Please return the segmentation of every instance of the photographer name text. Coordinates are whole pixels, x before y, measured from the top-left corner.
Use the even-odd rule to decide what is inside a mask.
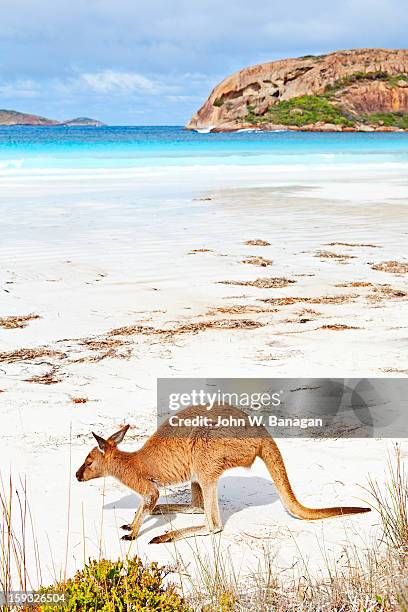
[[[274,427],[291,427],[303,429],[323,427],[323,420],[320,418],[315,418],[279,417],[275,415],[270,415],[266,416],[257,414],[259,415],[248,415],[244,418],[229,416],[224,417],[219,415],[215,420],[209,416],[198,416],[187,418],[176,415],[172,415],[169,419],[170,426],[175,427],[191,427],[214,428],[228,427],[232,428],[259,427],[263,426]]]

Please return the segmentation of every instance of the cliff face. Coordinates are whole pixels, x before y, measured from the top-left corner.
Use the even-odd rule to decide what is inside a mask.
[[[265,129],[281,128],[308,129],[408,129],[408,82],[408,50],[358,49],[336,52],[323,56],[310,56],[266,63],[243,69],[227,78],[214,88],[207,100],[186,126],[190,129],[203,129],[230,130],[254,127]],[[388,118],[381,116],[391,114]]]

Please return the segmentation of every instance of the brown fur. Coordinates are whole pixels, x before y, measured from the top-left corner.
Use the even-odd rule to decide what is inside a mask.
[[[143,500],[131,525],[126,525],[122,528],[131,532],[122,539],[135,539],[145,516],[152,514],[181,511],[182,512],[205,513],[206,525],[169,532],[153,539],[153,543],[166,542],[193,535],[203,535],[222,530],[217,497],[217,482],[224,471],[236,467],[250,467],[258,456],[266,464],[283,503],[291,514],[302,519],[311,520],[367,512],[370,508],[352,507],[334,507],[315,509],[305,507],[296,498],[290,484],[281,454],[276,444],[264,427],[252,428],[243,412],[234,407],[218,405],[208,411],[207,406],[189,407],[177,413],[179,419],[210,416],[216,422],[219,417],[245,419],[244,427],[211,428],[204,426],[190,426],[174,427],[167,421],[149,438],[140,450],[133,452],[124,452],[117,448],[128,430],[127,426],[106,440],[94,434],[99,446],[91,451],[75,475],[80,482],[103,476],[112,476],[141,495]],[[159,487],[181,483],[191,481],[193,503],[180,505],[172,504],[156,505],[159,497]]]

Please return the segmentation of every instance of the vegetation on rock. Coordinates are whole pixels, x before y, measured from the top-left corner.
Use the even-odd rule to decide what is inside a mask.
[[[373,113],[369,115],[366,115],[362,118],[366,121],[379,126],[394,127],[401,129],[408,130],[408,113],[398,112],[390,112],[388,113]]]
[[[252,107],[248,104],[248,114],[246,118],[249,123],[270,123],[278,125],[292,125],[300,127],[321,122],[343,126],[354,126],[354,121],[343,113],[341,109],[335,106],[323,96],[302,96],[290,100],[278,102],[277,104],[270,106],[264,115],[258,115],[254,114]]]
[[[399,111],[370,113],[355,115],[342,108],[336,101],[336,95],[355,83],[365,81],[383,81],[388,83],[390,87],[396,87],[404,83],[408,83],[408,74],[389,75],[383,71],[374,72],[357,72],[338,80],[334,83],[326,86],[324,94],[318,95],[306,95],[278,102],[269,106],[264,114],[258,114],[251,104],[247,104],[247,111],[246,122],[254,125],[271,124],[301,127],[318,123],[322,123],[345,127],[354,127],[357,123],[378,126],[382,126],[403,129],[408,129],[408,113]],[[219,106],[223,105],[221,100],[216,100]]]

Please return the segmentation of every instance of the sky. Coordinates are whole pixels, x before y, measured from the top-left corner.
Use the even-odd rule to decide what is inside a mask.
[[[183,125],[202,104],[214,86],[226,76],[246,66],[271,60],[359,47],[407,48],[408,14],[405,0],[292,0],[288,2],[269,0],[254,2],[247,0],[82,0],[0,0],[0,108],[29,112],[60,120],[81,116],[94,117],[112,125]]]

